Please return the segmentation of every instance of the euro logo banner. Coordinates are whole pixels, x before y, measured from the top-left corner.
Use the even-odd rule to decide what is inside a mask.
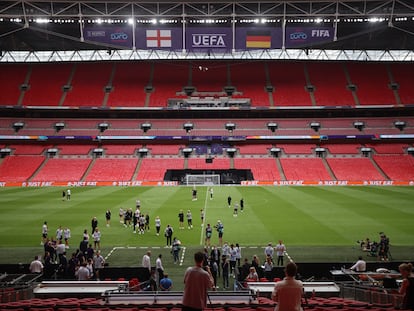
[[[97,42],[105,44],[109,44],[115,47],[132,47],[132,29],[127,26],[116,26],[118,27],[110,26],[105,26],[99,25],[97,26],[91,26],[85,27],[84,32],[84,37],[85,41]]]

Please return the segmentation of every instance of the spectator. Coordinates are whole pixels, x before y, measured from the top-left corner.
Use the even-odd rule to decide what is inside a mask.
[[[290,262],[286,265],[285,272],[285,278],[281,281],[276,283],[274,289],[272,293],[272,298],[277,304],[275,311],[281,311],[285,310],[294,311],[299,311],[303,310],[301,306],[301,301],[303,290],[303,286],[302,282],[295,279],[295,276],[297,272],[297,268],[296,263]]]
[[[155,263],[156,269],[157,274],[158,272],[158,277],[159,283],[164,277],[164,269],[162,263],[162,254],[159,254],[158,258],[157,258]]]
[[[175,236],[172,243],[172,249],[174,264],[180,263],[179,262],[179,254],[181,247],[181,243]]]
[[[279,242],[276,246],[275,248],[277,257],[277,265],[283,266],[284,264],[283,262],[286,249],[285,245],[283,244],[282,240],[279,240]]]
[[[249,273],[246,278],[246,281],[251,282],[257,282],[259,281],[259,277],[257,273],[255,268],[254,267],[250,267],[249,272]]]
[[[360,256],[359,255],[358,260],[351,268],[350,266],[350,270],[353,270],[357,272],[365,272],[366,270],[366,263],[362,258],[362,256]]]
[[[75,277],[80,281],[85,281],[90,279],[91,277],[89,269],[87,267],[87,263],[85,260],[78,268],[75,273]]]
[[[399,266],[399,270],[403,278],[403,279],[399,292],[403,297],[403,301],[402,308],[400,309],[405,309],[414,310],[414,275],[412,271],[412,264],[410,263],[404,263]]]
[[[101,237],[101,233],[98,228],[95,228],[95,232],[94,230],[92,237],[93,235],[94,243],[94,248],[96,251],[96,249],[100,250],[100,243]]]
[[[94,267],[94,271],[96,278],[96,280],[100,281],[100,276],[101,272],[104,267],[105,263],[105,259],[104,258],[101,254],[99,250],[98,250],[93,258]]]
[[[160,286],[159,286],[162,291],[170,291],[173,285],[172,281],[169,277],[168,279],[168,273],[165,273],[163,278],[161,279],[160,280]]]
[[[142,260],[142,267],[147,268],[151,273],[151,263],[150,259],[151,255],[151,251],[149,249],[143,257]]]
[[[66,227],[64,230],[63,234],[65,243],[65,248],[68,249],[69,249],[69,240],[71,237],[71,231],[70,229]]]
[[[270,256],[267,256],[266,259],[264,266],[264,274],[265,276],[268,281],[272,281],[273,279],[273,264]]]
[[[274,251],[274,247],[273,249],[272,243],[268,243],[268,244],[265,249],[264,252],[264,253],[266,257],[270,257],[273,262]]]
[[[203,269],[202,264],[204,259],[204,255],[202,252],[198,252],[194,255],[195,267],[190,267],[186,270],[184,278],[184,289],[182,305],[183,304],[182,310],[187,311],[202,310],[206,308],[207,302],[207,291],[214,286],[214,282],[209,268],[208,266]]]
[[[39,274],[43,273],[43,269],[44,267],[42,263],[39,258],[39,256],[35,256],[33,261],[30,264],[29,269],[31,273],[34,273]]]
[[[223,281],[223,289],[225,289],[229,288],[229,278],[230,266],[227,257],[224,255],[222,255],[221,269]]]

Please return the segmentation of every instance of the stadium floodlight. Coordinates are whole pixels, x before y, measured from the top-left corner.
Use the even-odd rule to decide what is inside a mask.
[[[190,131],[194,129],[194,124],[190,122],[187,122],[183,124],[183,128],[187,133],[192,132]]]
[[[316,132],[318,132],[321,127],[321,126],[320,122],[312,122],[309,124],[310,128],[311,128]]]
[[[185,158],[188,158],[191,154],[193,152],[193,148],[184,148],[183,147],[182,152]]]
[[[98,124],[98,129],[101,131],[99,132],[103,132],[109,128],[109,124],[107,122],[103,122]]]
[[[404,121],[395,121],[394,124],[395,127],[401,131],[403,131],[406,126],[406,122]]]
[[[362,147],[360,150],[364,157],[370,157],[370,156],[372,152],[372,148],[368,147]]]
[[[354,121],[353,124],[354,127],[360,131],[362,131],[365,127],[365,122],[361,121]]]
[[[326,153],[326,149],[322,147],[317,147],[316,149],[315,147],[315,152],[318,157],[322,158],[324,157]]]
[[[92,152],[94,156],[95,157],[97,158],[103,155],[104,151],[104,149],[102,148],[94,148]]]
[[[267,128],[274,133],[276,130],[277,128],[278,130],[278,124],[275,122],[268,122],[267,124]]]
[[[57,132],[58,132],[63,129],[65,128],[65,123],[63,122],[56,122],[54,125],[54,127],[56,131]]]
[[[149,122],[144,122],[146,123],[141,123],[140,127],[143,131],[145,133],[152,128],[152,124]]]
[[[17,132],[22,129],[25,125],[25,123],[23,122],[14,122],[12,126],[15,131],[16,132]]]
[[[272,156],[278,158],[281,153],[281,148],[277,147],[272,147],[270,150],[270,154],[271,152]]]
[[[226,150],[225,148],[226,152],[230,158],[233,158],[237,151],[237,149],[235,148],[226,148]]]
[[[229,131],[229,132],[233,132],[236,128],[236,124],[232,122],[229,122],[225,124],[225,129]]]
[[[12,150],[9,148],[1,148],[0,151],[0,157],[3,158],[11,154]]]
[[[147,148],[139,148],[138,151],[140,157],[144,157],[147,156],[147,155],[149,151]]]
[[[51,158],[57,155],[58,151],[58,149],[56,148],[51,148],[47,149],[47,153],[46,151],[48,157]]]

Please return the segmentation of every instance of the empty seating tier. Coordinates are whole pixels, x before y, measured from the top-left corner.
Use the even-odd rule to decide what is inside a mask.
[[[88,167],[91,162],[91,159],[71,159],[54,158],[48,159],[45,164],[37,174],[33,177],[32,181],[41,181],[39,182],[48,181],[79,181],[85,173]]]
[[[89,181],[131,181],[139,159],[135,158],[131,159],[103,158],[97,158],[91,169],[84,180]]]
[[[40,156],[13,156],[13,155],[5,158],[0,166],[0,181],[15,182],[23,182],[28,180],[32,176],[42,163],[46,157]]]
[[[322,161],[322,159],[318,158],[307,158],[303,159],[291,158],[283,158],[280,159],[283,170],[287,180],[316,180],[314,181],[323,180],[331,180],[332,178],[329,174]]]
[[[364,180],[383,180],[385,179],[379,172],[371,162],[369,158],[328,158],[327,161],[338,181],[339,180],[359,181]]]

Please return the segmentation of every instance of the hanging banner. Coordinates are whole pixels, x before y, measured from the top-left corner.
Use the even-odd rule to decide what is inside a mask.
[[[110,25],[112,26],[93,25],[95,26],[86,26],[84,30],[84,37],[85,41],[91,41],[111,45],[115,47],[125,47],[132,48],[132,30],[131,26],[127,25],[118,26]]]
[[[235,49],[238,50],[264,49],[277,49],[282,47],[282,29],[273,27],[236,27],[236,32]]]
[[[286,27],[286,38],[285,42],[286,48],[292,48],[309,47],[315,44],[326,42],[330,42],[333,41],[334,35],[334,27]]]
[[[142,28],[137,28],[135,40],[136,40],[136,48],[139,49],[170,50],[182,50],[182,29],[178,27],[172,28],[165,27],[159,26],[160,27]]]
[[[186,30],[186,48],[188,51],[199,52],[213,52],[215,51],[219,52],[232,51],[232,29],[229,27],[188,27]]]

